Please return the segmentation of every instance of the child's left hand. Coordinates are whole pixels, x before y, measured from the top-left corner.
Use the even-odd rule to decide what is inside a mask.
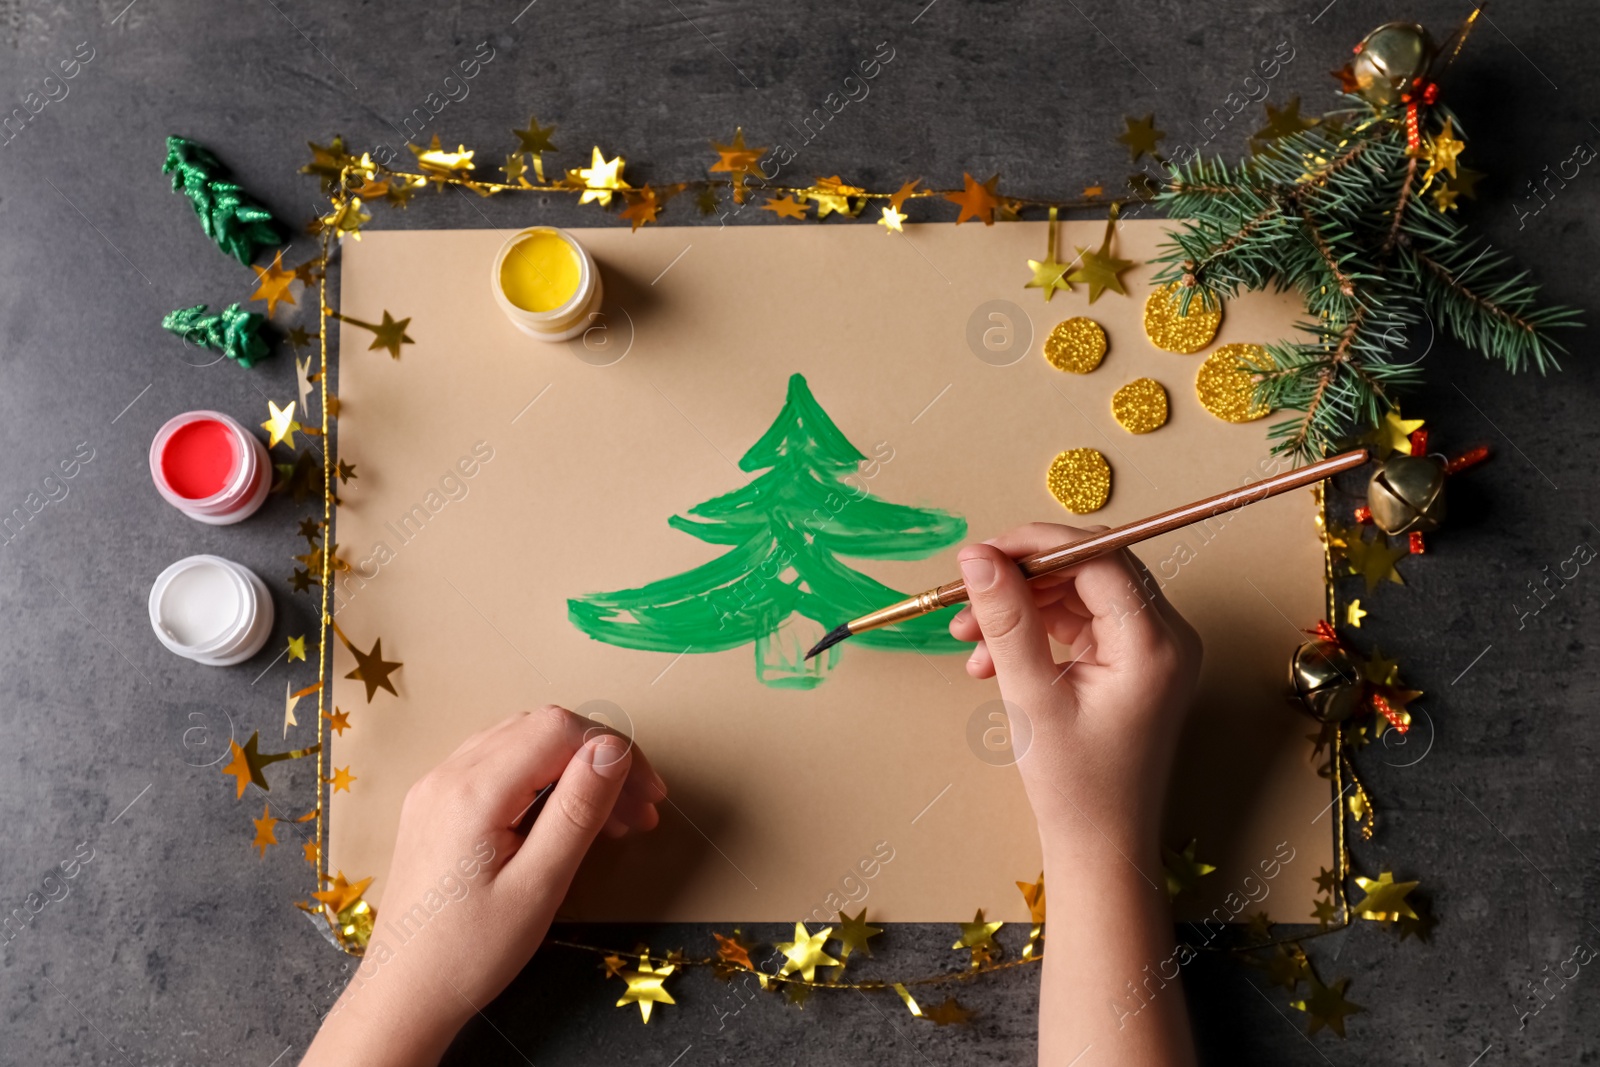
[[[630,741],[564,709],[549,705],[533,713],[520,713],[472,737],[408,791],[378,919],[361,966],[323,1026],[303,1063],[435,1064],[459,1028],[506,987],[539,946],[582,858],[599,832],[615,836],[657,825],[656,804],[667,796],[664,783]],[[541,790],[554,784],[550,795],[525,836],[513,828]]]

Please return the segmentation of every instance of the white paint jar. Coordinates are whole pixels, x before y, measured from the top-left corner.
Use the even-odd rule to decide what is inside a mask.
[[[210,666],[228,666],[244,662],[261,650],[270,635],[276,613],[269,591],[257,576],[237,563],[212,555],[194,555],[173,563],[158,576],[150,592],[148,608],[152,627],[161,643],[175,654]]]

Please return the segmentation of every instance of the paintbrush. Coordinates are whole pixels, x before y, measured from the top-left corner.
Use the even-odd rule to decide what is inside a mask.
[[[1368,462],[1366,449],[1355,449],[1286,473],[1228,491],[1015,561],[1025,578],[1031,580],[1236,509],[1311,484]],[[805,655],[808,660],[855,634],[901,622],[970,600],[964,582],[954,581],[861,616],[833,629]]]

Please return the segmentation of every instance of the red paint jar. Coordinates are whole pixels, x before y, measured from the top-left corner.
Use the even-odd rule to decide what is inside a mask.
[[[153,480],[162,497],[192,519],[215,526],[237,523],[255,512],[263,503],[270,487],[272,467],[266,449],[256,437],[228,415],[212,411],[193,411],[174,417],[161,427],[152,442],[149,459]]]

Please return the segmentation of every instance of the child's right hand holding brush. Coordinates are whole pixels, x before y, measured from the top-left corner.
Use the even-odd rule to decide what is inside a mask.
[[[1028,583],[1011,561],[1096,532],[1038,522],[960,551],[960,566],[972,603],[951,621],[952,635],[978,643],[966,667],[975,678],[997,677],[1004,702],[1028,724],[1013,724],[1019,769],[1039,826],[1051,919],[1041,994],[1039,1063],[1064,1066],[1092,1048],[1082,1063],[1191,1064],[1195,1058],[1181,989],[1174,981],[1144,983],[1173,953],[1172,929],[1159,850],[1160,819],[1178,737],[1195,688],[1201,657],[1201,640],[1129,552],[1119,552]],[[1065,663],[1055,662],[1049,639],[1071,646],[1073,656]]]

